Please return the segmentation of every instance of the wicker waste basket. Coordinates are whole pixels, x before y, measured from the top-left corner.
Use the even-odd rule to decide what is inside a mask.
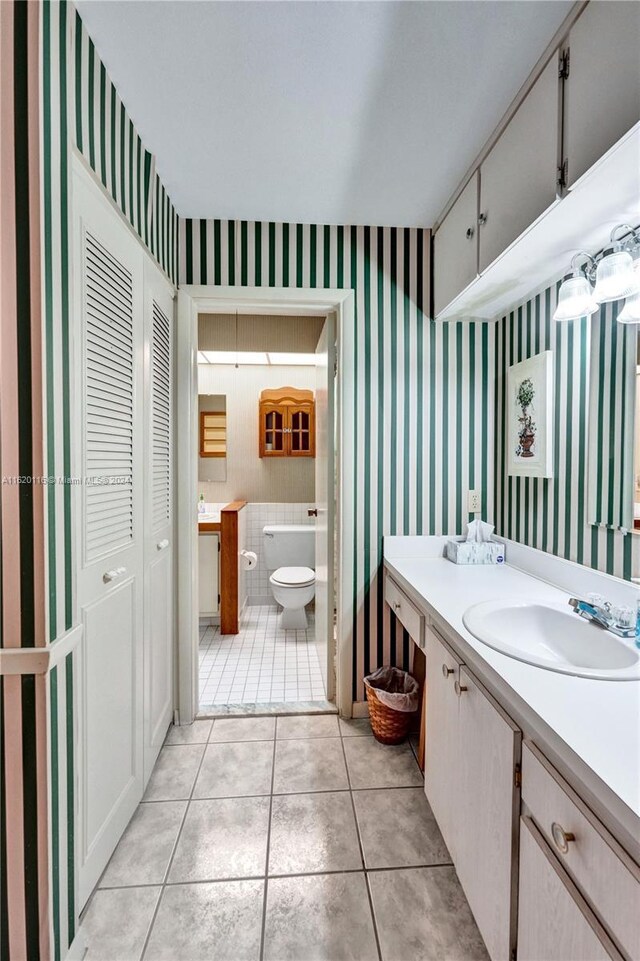
[[[413,715],[418,708],[419,692],[419,684],[410,674],[395,667],[385,666],[379,668],[372,674],[364,678],[365,687],[372,730],[376,739],[385,744],[398,744],[406,738],[410,727]]]

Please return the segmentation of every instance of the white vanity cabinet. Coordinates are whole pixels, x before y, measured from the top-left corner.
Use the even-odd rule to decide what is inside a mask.
[[[458,755],[458,701],[454,691],[454,685],[458,679],[461,662],[431,629],[427,629],[425,655],[426,714],[425,791],[441,832],[454,862],[459,840],[457,806],[460,788],[460,765]]]
[[[508,960],[515,945],[515,910],[516,884],[514,853],[517,849],[521,732],[479,682],[432,629],[427,629],[426,654],[426,726],[425,791],[453,859],[461,883],[491,958],[497,961]]]
[[[523,749],[522,768],[522,802],[527,815],[534,823],[543,845],[553,863],[557,865],[561,878],[571,882],[569,889],[575,886],[584,901],[590,905],[589,919],[594,914],[624,955],[633,959],[640,958],[640,869],[569,785],[558,773],[534,743],[526,742]],[[527,892],[522,890],[522,872],[521,868],[520,913],[526,915],[529,909]],[[610,950],[608,957],[619,957]]]
[[[636,2],[595,2],[591,1],[571,29],[568,40],[569,70],[564,96],[565,156],[568,163],[568,184],[569,188],[640,120],[640,4]]]
[[[199,562],[199,616],[204,617],[210,617],[219,614],[219,537],[218,533],[200,532],[198,536]]]
[[[530,818],[522,817],[520,843],[518,944],[517,961],[608,961],[612,959],[622,961],[622,957],[617,951],[578,890],[560,866],[540,833]]]

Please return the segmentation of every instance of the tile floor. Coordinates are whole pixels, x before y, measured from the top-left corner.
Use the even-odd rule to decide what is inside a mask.
[[[87,961],[389,961],[486,961],[487,955],[423,791],[423,781],[410,744],[385,748],[371,737],[368,721],[343,721],[334,716],[317,716],[198,719],[190,728],[171,728],[145,794],[85,911],[82,922],[88,941]]]
[[[306,631],[281,630],[279,626],[279,610],[275,605],[245,607],[239,635],[221,635],[219,626],[201,626],[199,648],[200,713],[214,713],[220,706],[327,701],[315,642],[313,610],[307,612],[309,625]]]

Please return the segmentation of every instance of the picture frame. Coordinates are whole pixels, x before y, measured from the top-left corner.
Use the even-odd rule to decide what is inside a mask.
[[[513,476],[526,476],[550,479],[553,475],[553,351],[546,350],[508,368],[507,385],[507,474]]]

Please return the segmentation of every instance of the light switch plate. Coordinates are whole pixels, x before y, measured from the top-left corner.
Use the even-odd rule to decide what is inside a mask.
[[[481,510],[481,492],[477,490],[469,490],[468,495],[468,512],[479,513]]]

